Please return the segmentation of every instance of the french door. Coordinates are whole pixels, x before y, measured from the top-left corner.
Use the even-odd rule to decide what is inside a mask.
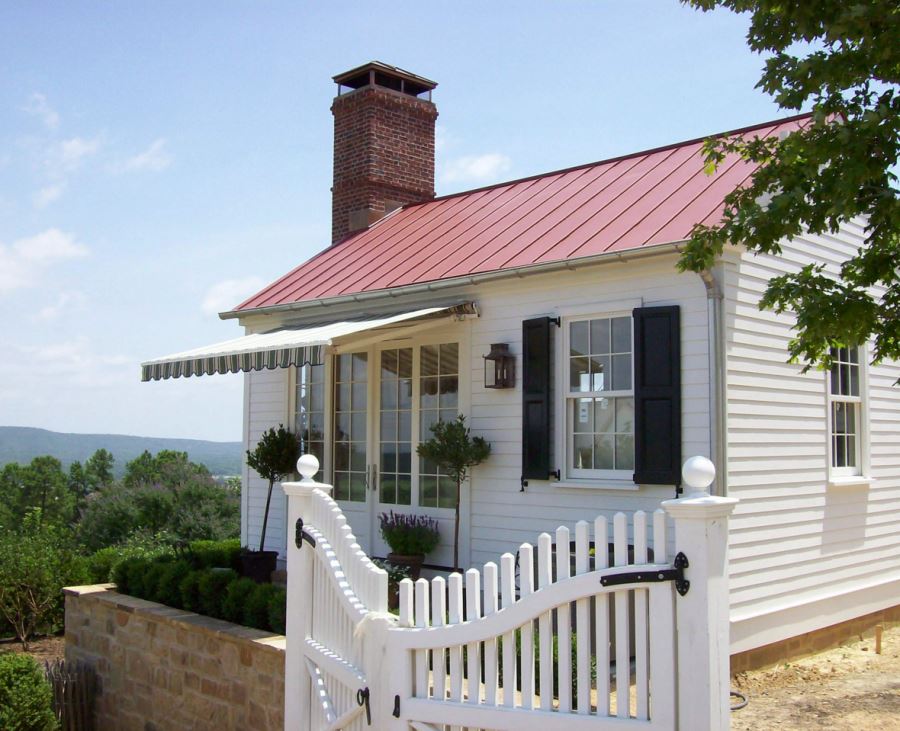
[[[431,437],[430,426],[437,421],[455,419],[460,407],[460,347],[458,342],[427,341],[401,344],[384,344],[356,351],[351,348],[336,354],[333,361],[333,440],[332,447],[334,496],[340,503],[362,548],[371,555],[386,556],[390,550],[379,533],[379,515],[389,511],[433,517],[439,522],[441,544],[427,562],[449,565],[452,555],[453,516],[456,497],[456,484],[426,460],[416,455],[416,444]],[[461,521],[461,546],[465,545],[467,521]]]

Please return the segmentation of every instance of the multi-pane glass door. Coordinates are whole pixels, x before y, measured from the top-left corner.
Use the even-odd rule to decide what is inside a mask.
[[[333,361],[332,468],[333,497],[340,502],[361,547],[372,555],[385,556],[390,550],[380,536],[378,515],[391,511],[409,514],[426,514],[440,519],[443,542],[452,542],[452,520],[456,499],[456,485],[433,464],[416,456],[416,444],[431,437],[430,426],[438,420],[455,420],[459,407],[459,347],[456,343],[376,347],[366,351],[336,354]]]
[[[336,354],[333,361],[332,479],[334,499],[340,502],[360,546],[365,550],[371,550],[371,500],[369,494],[371,474],[369,407],[370,399],[370,353],[364,352]]]

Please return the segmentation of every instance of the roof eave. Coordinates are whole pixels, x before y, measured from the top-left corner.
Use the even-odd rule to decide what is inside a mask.
[[[476,285],[485,282],[519,278],[556,271],[570,270],[617,261],[627,261],[679,251],[685,240],[670,242],[622,251],[606,252],[594,255],[479,273],[403,286],[325,298],[318,298],[248,309],[219,312],[220,319],[225,320],[254,315],[265,315],[292,312],[318,307],[327,307],[356,302],[361,303],[459,287]]]

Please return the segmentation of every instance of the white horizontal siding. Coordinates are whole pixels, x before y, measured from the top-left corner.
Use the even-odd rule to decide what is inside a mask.
[[[869,444],[873,482],[870,487],[828,487],[826,374],[814,369],[803,374],[801,365],[787,364],[787,346],[792,334],[793,316],[758,310],[758,302],[770,278],[814,262],[825,262],[833,272],[862,243],[862,226],[853,222],[836,235],[802,237],[784,246],[783,257],[742,255],[725,263],[727,343],[726,347],[728,494],[741,499],[732,519],[729,547],[733,651],[744,650],[850,617],[860,588],[900,578],[896,556],[900,548],[900,390],[893,385],[900,373],[896,363],[870,367],[868,383],[870,425]],[[872,610],[868,602],[858,613]],[[799,607],[810,607],[806,617]]]
[[[244,450],[253,450],[264,431],[281,424],[291,427],[288,421],[288,369],[254,371],[245,375]],[[247,467],[245,461],[242,485],[242,542],[254,549],[258,549],[262,527],[268,483]],[[286,499],[277,482],[273,491],[266,532],[266,550],[278,550],[283,556],[286,549],[285,531],[286,513]]]
[[[471,523],[471,559],[473,564],[496,560],[501,553],[515,550],[522,542],[535,542],[537,534],[603,514],[611,517],[616,511],[655,510],[662,500],[674,497],[672,488],[651,487],[629,490],[560,487],[553,481],[530,480],[523,492],[520,486],[521,464],[521,381],[522,321],[533,317],[630,311],[633,306],[679,305],[681,309],[683,456],[709,455],[710,427],[706,290],[696,274],[676,274],[673,256],[586,271],[558,273],[479,289],[477,299],[481,316],[471,323],[471,425],[474,433],[484,436],[493,446],[490,460],[475,469],[472,482]],[[518,357],[516,389],[492,391],[483,388],[483,356],[495,342],[505,342]],[[555,343],[561,343],[561,333],[553,327],[552,334]],[[553,455],[554,466],[562,467],[560,455]],[[563,402],[557,397],[553,409],[563,409]]]

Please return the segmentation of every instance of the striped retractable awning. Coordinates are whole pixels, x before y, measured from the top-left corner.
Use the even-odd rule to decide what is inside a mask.
[[[471,304],[426,308],[392,315],[342,321],[296,328],[284,328],[265,333],[251,334],[214,344],[170,355],[142,363],[142,381],[159,380],[173,378],[291,367],[307,363],[316,364],[323,363],[325,348],[337,338],[401,322],[445,314],[464,314],[472,309]]]

